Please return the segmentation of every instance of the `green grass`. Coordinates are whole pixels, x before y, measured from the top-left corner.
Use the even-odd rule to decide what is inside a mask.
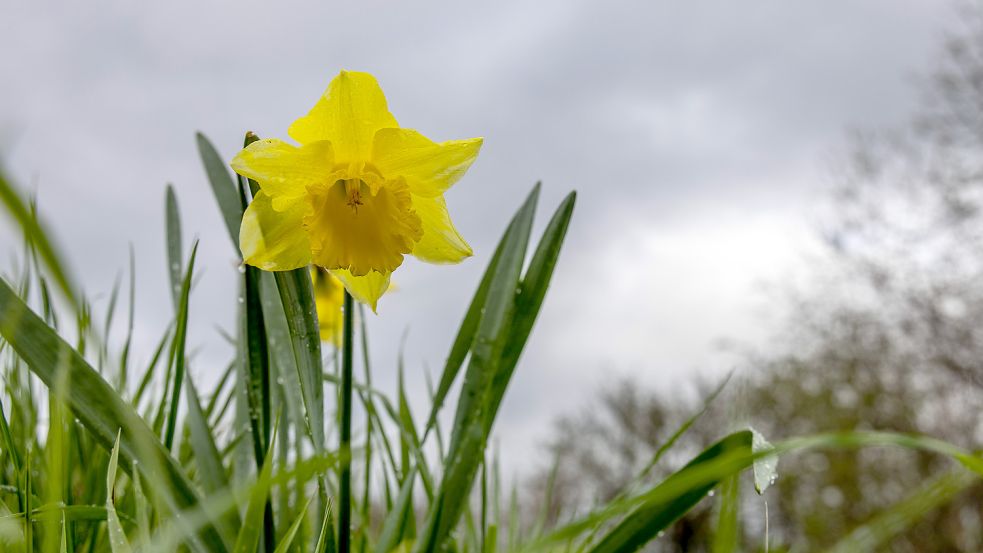
[[[808,436],[768,445],[748,429],[725,435],[668,477],[646,486],[650,472],[705,409],[694,414],[656,453],[628,490],[600,506],[553,524],[520,510],[516,484],[503,481],[489,441],[500,407],[551,283],[577,198],[572,192],[556,207],[541,237],[531,237],[541,187],[536,185],[508,223],[463,318],[422,419],[413,414],[403,386],[406,370],[400,360],[398,390],[391,396],[373,387],[369,337],[359,310],[351,309],[347,351],[322,350],[308,270],[269,274],[247,266],[237,284],[244,299],[237,318],[236,354],[211,389],[200,390],[187,363],[188,319],[197,243],[184,258],[178,198],[168,186],[165,203],[168,268],[175,317],[147,362],[139,366],[131,352],[135,280],[131,253],[127,293],[117,281],[105,311],[96,314],[67,269],[36,208],[0,173],[0,200],[25,237],[20,267],[3,274],[0,289],[0,550],[19,552],[171,551],[277,553],[294,551],[388,553],[559,551],[617,553],[639,550],[702,501],[717,503],[715,552],[738,551],[741,473],[749,473],[762,493],[773,478],[776,457],[811,448],[897,447],[926,450],[954,459],[953,468],[848,535],[835,547],[839,551],[875,549],[983,476],[983,459],[956,446],[927,437],[870,432]],[[233,245],[253,184],[232,178],[211,142],[199,134],[196,139],[206,172]],[[349,385],[353,408],[364,421],[347,448],[330,441],[344,432],[352,412],[340,413],[338,399]],[[116,352],[106,336],[119,327],[127,332]],[[340,530],[338,520],[351,516],[351,534]],[[454,415],[449,429],[441,426],[443,412]],[[362,371],[339,371],[357,362]]]

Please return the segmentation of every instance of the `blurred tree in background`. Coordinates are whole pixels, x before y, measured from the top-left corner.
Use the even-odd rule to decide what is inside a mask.
[[[983,447],[983,177],[983,15],[975,3],[961,10],[958,24],[945,39],[937,67],[921,81],[922,104],[908,127],[892,132],[856,135],[835,167],[829,205],[820,216],[825,253],[814,258],[806,287],[788,291],[782,330],[763,347],[741,353],[743,370],[682,439],[683,446],[662,460],[647,480],[657,479],[736,425],[749,424],[771,439],[828,431],[873,429],[925,433],[975,449]],[[930,479],[952,468],[952,462],[935,456],[892,449],[856,451],[812,452],[783,459],[796,469],[781,471],[776,486],[766,492],[771,551],[825,549]],[[627,382],[604,392],[596,405],[559,422],[549,448],[558,462],[533,481],[540,487],[553,484],[550,505],[529,505],[555,522],[615,496],[631,483],[671,434],[701,407],[697,401],[663,393],[639,391],[637,383]],[[886,551],[983,551],[983,485],[977,484],[951,495],[917,522],[899,530]],[[647,551],[711,551],[714,520],[713,502],[705,501]],[[765,501],[749,492],[742,508],[745,550],[764,547]],[[696,387],[707,396],[713,387],[702,381]]]

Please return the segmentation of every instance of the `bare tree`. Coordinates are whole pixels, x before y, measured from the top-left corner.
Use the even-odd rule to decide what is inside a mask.
[[[857,133],[835,165],[829,202],[819,217],[827,254],[816,259],[809,287],[788,294],[782,329],[764,348],[742,354],[747,375],[729,390],[684,438],[680,452],[690,454],[732,428],[734,413],[773,439],[824,431],[866,429],[926,433],[975,449],[983,445],[983,237],[983,12],[977,4],[966,5],[942,48],[937,68],[921,80],[922,107],[905,128],[889,132]],[[933,455],[886,449],[806,453],[784,460],[777,485],[768,493],[772,541],[798,551],[826,546],[900,500],[927,479],[950,467],[951,462]],[[559,422],[550,447],[557,463],[549,513],[554,521],[622,492],[661,444],[699,405],[626,383],[605,393],[595,406]],[[975,485],[894,537],[886,551],[983,551],[983,486]],[[653,551],[708,551],[712,527],[711,508],[707,502],[649,547]],[[746,548],[760,547],[761,514],[750,498],[743,515]],[[679,455],[650,477],[653,482],[686,456]]]

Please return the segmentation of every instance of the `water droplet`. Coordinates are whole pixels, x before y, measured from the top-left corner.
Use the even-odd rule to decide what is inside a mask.
[[[237,298],[237,302],[241,304],[244,303],[244,298],[241,296]]]
[[[237,268],[237,269],[240,274],[244,274],[246,272],[246,268],[244,264],[240,264]]]
[[[710,490],[707,495],[710,497],[713,497],[715,494],[715,490]]]
[[[665,533],[665,531],[659,531],[657,535],[658,538],[660,538],[664,537]]]

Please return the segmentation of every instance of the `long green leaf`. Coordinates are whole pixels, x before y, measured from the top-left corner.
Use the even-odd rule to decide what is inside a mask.
[[[658,493],[658,489],[672,486],[674,480],[681,480],[685,478],[688,471],[692,472],[709,465],[713,461],[729,457],[745,458],[749,464],[751,457],[751,431],[742,431],[730,435],[707,449],[655,489],[652,500],[641,505],[606,535],[590,552],[595,553],[628,553],[636,551],[646,544],[667,526],[687,512],[721,481],[713,480],[692,487],[683,493],[670,498],[663,498]]]
[[[489,286],[471,351],[471,355],[459,400],[449,449],[445,461],[445,471],[435,501],[414,551],[429,553],[442,544],[457,523],[469,496],[485,446],[484,420],[487,404],[486,392],[497,370],[515,303],[515,297],[540,188],[538,184],[512,219],[503,239],[502,253]]]
[[[305,427],[317,451],[323,452],[325,447],[323,384],[321,377],[323,371],[320,344],[320,334],[316,316],[316,307],[310,275],[307,267],[290,271],[274,273],[289,332],[294,359],[303,397],[305,410]]]
[[[132,553],[132,548],[126,536],[116,510],[115,505],[115,484],[119,452],[119,434],[111,454],[106,483],[107,490],[106,509],[107,524],[110,546],[113,553]]]
[[[233,549],[233,553],[256,553],[261,532],[264,528],[265,509],[268,504],[270,492],[272,486],[273,448],[268,449],[259,475],[250,492],[248,504],[243,520],[243,525],[240,531]]]
[[[390,553],[404,538],[403,533],[412,514],[412,497],[416,471],[412,469],[405,475],[403,483],[395,503],[385,519],[380,535],[376,544],[375,553]]]
[[[278,545],[274,553],[286,553],[292,544],[299,530],[305,519],[307,511],[310,505],[310,501],[308,501],[298,515],[295,520],[288,529],[280,543]]]
[[[503,347],[502,360],[494,376],[489,394],[489,405],[484,423],[485,435],[489,434],[504,395],[540,310],[550,283],[573,212],[576,200],[576,192],[571,192],[560,204],[546,228],[520,285],[514,314],[509,326],[508,337]]]
[[[27,240],[41,257],[65,296],[74,308],[77,304],[76,288],[68,272],[62,262],[58,250],[50,240],[44,227],[15,189],[12,183],[8,181],[1,166],[0,168],[0,201],[7,209],[14,219],[20,226]]]
[[[120,462],[132,475],[134,462],[138,462],[141,471],[154,485],[155,494],[171,509],[177,511],[195,506],[200,500],[191,484],[146,423],[76,351],[49,328],[16,294],[4,280],[0,279],[0,333],[27,364],[31,371],[51,388],[56,384],[59,366],[68,371],[67,380],[71,385],[66,392],[66,398],[75,416],[107,452],[112,448],[118,431],[122,429],[120,452]],[[203,546],[209,551],[224,552],[226,547],[212,525],[206,523],[199,535]]]
[[[176,426],[186,362],[185,354],[189,312],[189,299],[195,261],[198,245],[196,240],[192,250],[177,302],[177,320],[175,334],[171,347],[169,357],[174,368],[174,378],[171,390],[171,401],[164,440],[165,448],[172,449]]]
[[[207,493],[215,493],[228,487],[229,483],[219,451],[201,406],[199,397],[192,378],[185,379],[185,389],[188,407],[188,424],[190,432],[190,444],[194,453],[194,458],[200,477],[200,484]],[[223,518],[220,529],[227,542],[231,543],[230,536],[234,535],[236,530],[241,524],[238,511],[233,511]]]
[[[921,520],[926,514],[952,501],[972,485],[979,483],[979,476],[960,468],[945,473],[926,481],[901,501],[877,514],[870,520],[852,531],[827,550],[827,553],[850,553],[860,551],[878,551],[885,547],[888,541]]]
[[[170,288],[176,313],[180,304],[182,276],[182,236],[181,223],[176,196],[173,186],[168,184],[166,188],[166,213],[165,222],[167,259],[168,263],[168,273],[170,281]]]

